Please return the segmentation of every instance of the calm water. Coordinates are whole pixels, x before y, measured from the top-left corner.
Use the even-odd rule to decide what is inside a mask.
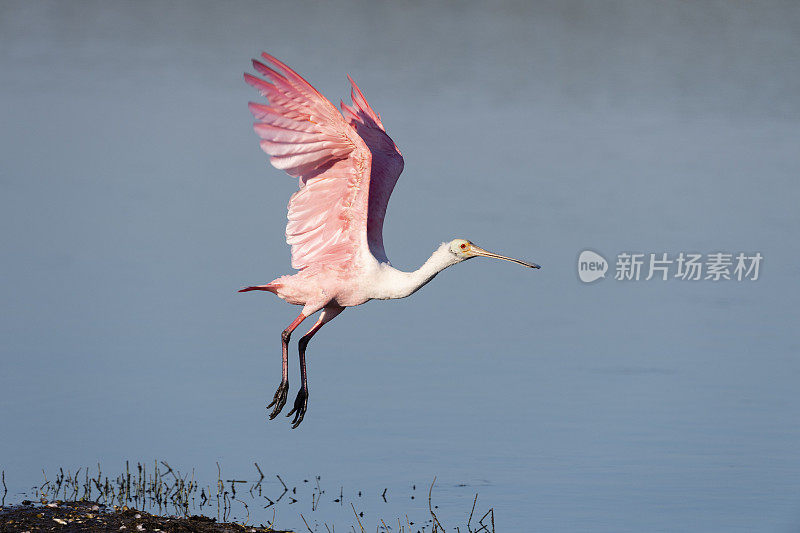
[[[466,517],[476,492],[484,509],[494,506],[498,531],[794,531],[800,526],[800,338],[797,328],[800,175],[800,9],[796,3],[566,2],[444,6],[343,4],[322,8],[313,3],[245,4],[3,2],[0,6],[0,314],[0,463],[13,494],[41,481],[40,469],[103,464],[105,470],[118,470],[125,461],[164,459],[213,483],[218,460],[230,477],[253,478],[252,462],[296,485],[319,474],[329,495],[339,488],[364,511],[368,531],[379,518],[425,517],[427,498],[409,498],[438,476],[435,495],[444,525]],[[351,308],[316,337],[309,350],[311,399],[304,425],[292,432],[286,419],[266,422],[265,409],[280,376],[279,334],[297,311],[268,294],[237,294],[235,289],[291,271],[283,235],[286,202],[296,183],[268,166],[252,132],[246,102],[257,95],[240,80],[250,58],[264,48],[296,68],[332,100],[345,96],[347,71],[355,77],[406,157],[406,169],[391,202],[385,233],[387,251],[397,267],[413,270],[442,241],[464,236],[487,248],[540,262],[541,272],[478,259],[450,269],[410,299]],[[576,278],[576,255],[588,247],[613,260],[618,252],[760,252],[765,259],[757,282],[602,281],[586,286]],[[278,525],[300,528],[312,504],[307,500],[278,509]],[[313,517],[349,528],[353,513],[326,500]],[[290,401],[299,380],[292,345]]]

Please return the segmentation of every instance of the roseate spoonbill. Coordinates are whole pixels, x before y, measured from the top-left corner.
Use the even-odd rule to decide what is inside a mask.
[[[265,79],[245,73],[244,80],[268,99],[268,105],[250,102],[249,108],[256,119],[254,129],[273,166],[299,179],[299,189],[289,200],[286,238],[291,247],[291,265],[299,273],[280,277],[264,285],[242,288],[240,292],[259,290],[272,292],[289,303],[303,306],[300,314],[281,334],[282,356],[282,379],[271,403],[270,419],[274,419],[284,407],[288,392],[288,345],[292,332],[309,316],[321,310],[318,320],[299,341],[301,386],[288,417],[294,415],[291,427],[296,428],[303,420],[307,408],[308,390],[305,354],[308,343],[321,327],[341,313],[346,307],[359,305],[373,299],[404,298],[414,293],[447,267],[477,256],[507,260],[531,268],[541,268],[535,264],[489,252],[465,239],[457,239],[441,244],[417,271],[405,272],[392,267],[383,248],[382,229],[389,198],[404,166],[403,156],[386,132],[379,116],[366,100],[350,76],[352,105],[341,102],[341,112],[296,72],[269,54],[263,52],[262,56],[271,66],[253,59],[253,66]]]

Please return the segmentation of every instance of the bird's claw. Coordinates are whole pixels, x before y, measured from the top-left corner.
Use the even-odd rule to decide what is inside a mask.
[[[274,407],[273,411],[269,414],[269,418],[272,420],[279,414],[285,405],[287,398],[289,386],[288,380],[282,380],[271,403],[267,405],[267,409]]]
[[[292,429],[297,428],[303,420],[307,407],[308,397],[308,392],[305,387],[301,387],[301,389],[299,390],[292,409],[286,416],[289,417],[293,414],[295,415],[292,421]]]

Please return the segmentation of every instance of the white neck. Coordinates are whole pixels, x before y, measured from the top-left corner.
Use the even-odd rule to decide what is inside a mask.
[[[376,288],[379,294],[376,298],[383,299],[403,298],[412,294],[426,284],[444,269],[461,261],[449,249],[449,243],[443,243],[420,268],[412,272],[404,272],[387,266]]]

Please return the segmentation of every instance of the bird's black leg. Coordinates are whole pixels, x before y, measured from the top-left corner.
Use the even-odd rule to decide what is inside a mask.
[[[282,357],[282,379],[272,401],[266,408],[268,409],[274,406],[273,410],[269,415],[269,419],[274,419],[280,412],[283,408],[287,400],[289,384],[288,381],[288,346],[292,331],[306,318],[302,313],[281,333]]]
[[[340,313],[345,308],[341,307],[325,307],[318,320],[314,325],[300,340],[298,344],[301,375],[301,387],[296,397],[293,408],[286,416],[288,417],[294,415],[292,422],[292,429],[297,428],[302,421],[307,410],[308,396],[308,389],[306,365],[305,354],[307,346],[310,340],[323,325],[331,320]]]
[[[296,397],[293,408],[286,416],[296,415],[292,421],[292,429],[296,428],[302,422],[307,408],[308,394],[308,389],[305,353],[307,345],[313,334],[311,331],[303,336],[298,343],[300,368],[301,374],[301,386]]]

